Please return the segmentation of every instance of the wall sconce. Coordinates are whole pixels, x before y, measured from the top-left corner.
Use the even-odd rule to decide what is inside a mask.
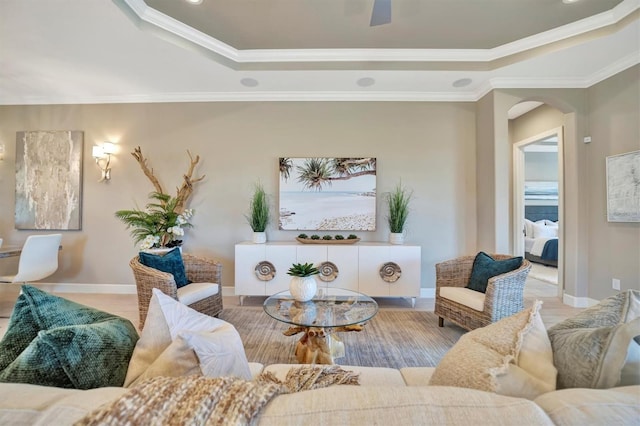
[[[4,159],[5,150],[5,146],[4,144],[0,144],[0,161],[3,161]]]
[[[110,180],[110,162],[111,154],[115,153],[115,145],[110,142],[105,142],[101,145],[94,145],[92,151],[92,155],[95,160],[101,171],[101,179],[97,182],[102,182]],[[104,164],[100,162],[104,162]]]

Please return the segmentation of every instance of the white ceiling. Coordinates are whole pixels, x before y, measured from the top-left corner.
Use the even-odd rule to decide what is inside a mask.
[[[0,105],[29,104],[263,100],[268,101],[309,100],[330,101],[475,101],[493,88],[585,88],[640,62],[640,0],[584,0],[568,5],[559,0],[393,0],[392,24],[369,28],[371,0],[205,0],[198,6],[177,0],[0,0]],[[461,79],[471,79],[468,85],[456,88],[453,83]]]

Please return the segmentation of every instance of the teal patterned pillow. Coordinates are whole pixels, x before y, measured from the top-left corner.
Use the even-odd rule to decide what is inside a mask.
[[[86,389],[109,386],[121,386],[124,382],[129,361],[139,335],[129,320],[49,294],[29,285],[24,285],[16,303],[5,335],[0,344],[0,382],[26,383],[67,388]]]
[[[139,255],[140,262],[144,265],[173,275],[177,287],[180,288],[190,283],[186,276],[186,272],[180,250],[177,247],[163,255],[158,255],[144,252],[140,252]]]
[[[493,277],[499,275],[518,269],[522,264],[522,257],[515,257],[503,260],[495,260],[489,255],[483,252],[479,252],[474,259],[471,276],[468,284],[466,287],[479,292],[485,293],[488,284],[488,280]]]

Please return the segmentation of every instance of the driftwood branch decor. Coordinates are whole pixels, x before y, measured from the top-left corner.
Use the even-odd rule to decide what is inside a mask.
[[[344,326],[324,328],[318,327],[292,326],[283,332],[284,335],[291,336],[302,332],[303,334],[296,346],[295,353],[298,363],[303,364],[335,364],[334,359],[344,357],[345,353],[344,344],[335,333],[340,332],[362,331],[364,327],[364,323]]]
[[[187,173],[183,175],[183,181],[180,187],[176,187],[176,196],[177,202],[175,211],[178,213],[182,213],[193,191],[193,185],[198,182],[202,181],[205,177],[205,175],[194,178],[193,174],[196,166],[200,160],[199,154],[193,157],[191,153],[187,150],[190,160],[190,164]],[[139,164],[142,170],[152,183],[155,189],[155,191],[161,194],[166,194],[161,184],[155,175],[153,169],[148,164],[148,159],[144,157],[141,149],[138,145],[131,154]]]

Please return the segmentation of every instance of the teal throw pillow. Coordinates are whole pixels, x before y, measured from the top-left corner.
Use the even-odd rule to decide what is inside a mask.
[[[187,278],[183,260],[179,249],[177,247],[163,255],[158,255],[145,252],[140,252],[139,255],[140,262],[144,265],[167,273],[171,273],[174,277],[175,282],[178,288],[182,287],[190,283],[190,282]]]
[[[138,332],[129,320],[49,294],[29,285],[24,285],[12,313],[5,336],[0,342],[0,382],[26,383],[67,388],[86,389],[110,386],[122,386],[133,350],[138,339]]]
[[[489,255],[483,252],[479,252],[475,257],[469,282],[466,287],[473,290],[485,293],[488,284],[488,280],[493,277],[499,275],[518,269],[522,264],[522,257],[515,257],[503,260],[495,260]]]

